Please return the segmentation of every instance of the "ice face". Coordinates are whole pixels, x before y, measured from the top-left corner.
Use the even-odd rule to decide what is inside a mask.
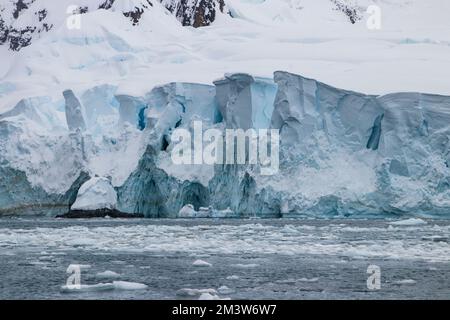
[[[383,107],[385,111],[385,115],[381,129],[382,133],[380,140],[380,151],[384,156],[392,158],[395,160],[393,167],[399,169],[403,166],[403,172],[408,172],[413,176],[421,176],[426,170],[423,164],[430,160],[429,156],[434,155],[440,158],[443,164],[448,165],[447,160],[449,149],[450,98],[446,97],[434,95],[420,94],[401,93],[383,96],[379,98],[380,103]]]
[[[167,85],[155,88],[145,98],[147,103],[148,109],[146,113],[149,121],[160,127],[164,131],[176,127],[189,125],[190,121],[195,118],[201,119],[208,123],[214,123],[221,120],[218,111],[216,103],[216,91],[214,86],[198,84],[180,83],[172,83]],[[155,124],[156,120],[160,124]]]
[[[217,89],[217,100],[219,104],[219,109],[223,117],[228,128],[234,128],[247,129],[251,128],[258,129],[265,129],[269,128],[271,118],[274,104],[273,103],[277,90],[275,83],[271,79],[255,78],[250,75],[244,74],[228,75],[223,79],[214,82]]]
[[[276,72],[273,80],[242,74],[227,75],[213,86],[189,83],[172,83],[154,88],[142,96],[119,94],[114,86],[100,86],[77,93],[80,99],[71,91],[64,92],[65,103],[47,98],[25,99],[9,111],[0,115],[0,135],[7,138],[0,140],[0,168],[3,177],[0,189],[0,212],[18,211],[22,208],[67,208],[77,200],[75,207],[86,208],[94,204],[111,205],[123,212],[154,217],[198,216],[229,217],[376,216],[407,214],[446,216],[450,210],[450,97],[415,93],[397,93],[384,96],[373,96],[335,88],[317,81],[286,72]],[[204,128],[271,128],[280,130],[281,144],[279,174],[263,177],[254,165],[176,165],[171,161],[170,153],[174,145],[170,134],[177,128],[192,130],[193,121],[202,121]],[[104,186],[91,194],[80,186],[90,178],[98,176],[93,180]],[[78,206],[85,201],[89,206]],[[116,196],[117,202],[110,200]]]
[[[107,85],[102,85],[85,91],[80,97],[80,101],[84,107],[86,116],[86,120],[88,128],[95,133],[97,129],[99,133],[103,132],[108,128],[103,125],[113,119],[117,119],[120,103],[115,96],[118,87]],[[106,128],[96,128],[96,126],[104,127]]]
[[[22,100],[10,110],[0,115],[0,165],[1,169],[0,204],[0,212],[14,212],[18,207],[34,212],[47,211],[52,213],[59,210],[66,210],[84,179],[83,165],[82,139],[79,135],[68,131],[64,114],[57,109],[65,109],[59,102],[55,102],[47,97],[36,97]]]
[[[146,107],[143,101],[137,98],[131,96],[125,95],[118,95],[115,97],[119,103],[119,107],[120,121],[123,125],[126,122],[134,126],[138,126],[141,128],[145,128],[145,123],[142,122],[142,117],[141,113]]]
[[[345,146],[355,151],[364,149],[368,144],[373,131],[375,122],[382,116],[383,111],[377,102],[375,97],[334,88],[310,79],[283,72],[276,72],[275,80],[279,88],[276,98],[271,124],[273,128],[281,129],[282,144],[289,145],[295,143],[300,143],[302,149],[307,148],[306,143],[314,136],[320,134],[325,135],[331,144]],[[373,141],[369,147],[373,147],[377,142]]]
[[[404,212],[413,211],[422,213],[445,214],[445,209],[435,205],[437,197],[448,197],[440,186],[448,181],[449,169],[447,163],[449,148],[449,97],[412,93],[400,93],[377,97],[336,89],[313,80],[283,72],[277,72],[274,78],[279,87],[272,119],[272,126],[281,130],[282,152],[281,158],[290,160],[283,165],[292,172],[294,163],[299,164],[300,170],[294,170],[298,175],[299,184],[294,184],[295,194],[287,206],[294,206],[294,211],[325,212],[336,214],[347,212],[371,212],[376,205],[376,212]],[[283,190],[281,183],[276,190]]]
[[[63,92],[64,97],[65,101],[65,113],[68,127],[70,131],[86,131],[86,125],[84,113],[81,105],[79,101],[71,90],[68,90]]]

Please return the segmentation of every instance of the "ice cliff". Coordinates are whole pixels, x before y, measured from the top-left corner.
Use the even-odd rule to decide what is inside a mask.
[[[285,72],[275,72],[273,80],[244,74],[230,74],[210,85],[178,82],[152,88],[143,97],[120,94],[115,86],[105,85],[79,91],[65,90],[56,101],[48,97],[25,98],[8,111],[0,114],[0,214],[31,213],[53,215],[67,212],[70,208],[113,208],[127,214],[142,214],[148,217],[206,216],[247,217],[322,217],[351,216],[356,217],[402,215],[448,216],[450,211],[450,97],[417,93],[397,93],[381,96],[374,96],[338,89],[311,79]],[[203,130],[210,128],[271,128],[281,130],[280,172],[272,176],[263,176],[255,165],[174,165],[169,155],[174,145],[170,135],[175,128],[193,129],[193,121],[203,122]]]

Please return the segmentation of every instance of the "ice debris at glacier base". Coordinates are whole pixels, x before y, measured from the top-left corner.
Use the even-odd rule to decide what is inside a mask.
[[[24,99],[0,118],[0,177],[0,213],[28,212],[53,214],[67,210],[74,202],[81,186],[92,178],[110,182],[108,196],[116,193],[117,201],[113,203],[120,212],[151,217],[262,217],[419,215],[424,216],[444,216],[450,213],[450,97],[417,93],[396,93],[383,96],[374,96],[338,89],[314,80],[285,72],[276,72],[273,80],[254,77],[247,74],[231,74],[215,82],[215,86],[189,83],[173,83],[154,88],[141,98],[119,94],[114,86],[105,85],[82,92],[65,91],[64,98],[57,102],[45,97]],[[261,176],[257,166],[239,165],[196,165],[179,167],[170,162],[171,134],[176,127],[192,130],[193,121],[202,121],[204,130],[211,128],[271,128],[281,130],[280,173],[272,176]],[[89,205],[114,202],[100,200],[96,195]]]
[[[192,204],[188,204],[182,207],[178,214],[178,218],[228,218],[237,217],[236,213],[229,208],[222,210],[216,210],[210,207],[206,208],[201,206],[197,212]]]
[[[95,177],[84,183],[79,190],[77,196],[75,203],[71,206],[71,210],[87,210],[110,209],[116,209],[117,203],[117,196],[116,192],[108,179],[104,178]]]

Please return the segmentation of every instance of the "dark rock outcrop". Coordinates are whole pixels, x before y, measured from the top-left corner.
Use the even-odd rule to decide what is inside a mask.
[[[141,214],[129,214],[121,212],[115,209],[99,209],[95,210],[71,210],[65,214],[56,216],[56,218],[78,219],[95,218],[103,218],[107,217],[114,218],[142,218],[145,216]]]
[[[178,20],[182,23],[183,26],[192,26],[196,28],[199,27],[211,25],[215,21],[216,17],[219,12],[224,12],[225,4],[224,0],[201,0],[193,2],[184,0],[160,0],[170,12],[174,14]]]
[[[0,45],[5,45],[9,46],[10,50],[17,51],[30,45],[35,37],[42,33],[50,31],[54,26],[54,21],[49,21],[48,14],[49,8],[37,8],[31,4],[37,4],[40,0],[12,0],[12,10],[7,11],[6,6],[0,5]],[[123,12],[124,16],[130,19],[134,26],[138,25],[142,17],[153,5],[152,1],[160,1],[164,7],[178,19],[184,26],[189,26],[198,27],[207,26],[214,22],[218,13],[225,11],[225,4],[224,0],[200,0],[195,2],[183,0],[142,0],[140,4],[136,5],[132,10]],[[73,14],[84,14],[90,11],[99,9],[108,10],[112,9],[116,0],[93,0],[93,6],[81,6],[74,10]],[[22,14],[30,14],[33,22],[25,26],[16,27],[15,23]]]

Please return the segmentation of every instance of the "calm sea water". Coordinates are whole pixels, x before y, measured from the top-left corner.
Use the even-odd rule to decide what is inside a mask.
[[[394,221],[380,220],[129,220],[114,220],[106,219],[84,220],[36,219],[2,218],[0,222],[0,299],[198,299],[200,291],[186,289],[209,289],[216,297],[237,299],[450,299],[450,220],[428,220],[408,225],[396,225]],[[84,289],[66,294],[62,289],[70,275],[67,271],[69,265],[86,265],[81,270],[80,279]],[[118,287],[100,291],[91,285],[121,281],[145,284],[147,288],[139,290],[124,290]],[[380,289],[372,290],[367,287],[368,269],[371,265],[380,268]],[[105,271],[112,271],[118,274],[115,278],[104,278],[97,274]]]

